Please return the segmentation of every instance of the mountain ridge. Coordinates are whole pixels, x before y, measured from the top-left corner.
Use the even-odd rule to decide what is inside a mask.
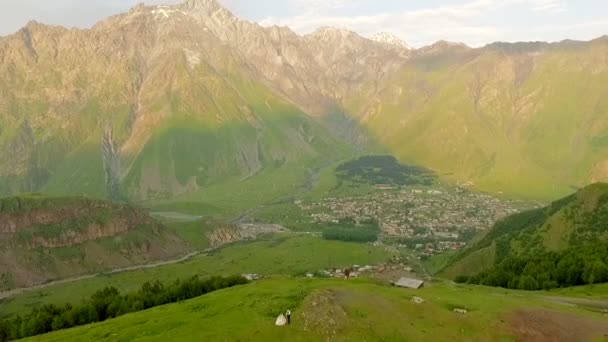
[[[471,184],[482,190],[536,198],[549,198],[566,193],[571,188],[608,178],[608,161],[602,157],[606,148],[602,139],[607,123],[601,120],[606,77],[605,38],[578,44],[497,43],[480,48],[442,42],[417,50],[398,49],[339,29],[321,29],[302,37],[286,27],[265,27],[238,18],[214,1],[190,1],[174,6],[136,6],[128,12],[104,19],[89,29],[66,29],[33,22],[17,33],[0,38],[0,75],[8,81],[0,88],[0,161],[0,194],[42,190],[61,193],[67,190],[68,174],[79,180],[78,194],[146,199],[167,198],[203,191],[206,186],[228,181],[218,175],[230,175],[240,181],[263,173],[282,163],[310,165],[336,154],[329,146],[354,146],[356,150],[380,149],[408,162],[429,167],[457,183]],[[218,150],[191,151],[162,171],[160,167],[172,153],[142,158],[144,151],[157,154],[175,144],[176,135],[163,133],[186,118],[201,130],[192,136],[192,144],[222,147]],[[294,153],[278,141],[292,140],[307,153]],[[556,127],[551,133],[538,128],[540,120]],[[219,129],[248,131],[239,133],[216,135]],[[570,75],[581,82],[567,84],[561,75]],[[167,139],[152,149],[153,140],[163,134]],[[578,151],[564,156],[544,151]],[[547,141],[562,145],[556,150],[548,149]],[[103,142],[109,129],[112,141]],[[8,162],[9,155],[19,156]]]

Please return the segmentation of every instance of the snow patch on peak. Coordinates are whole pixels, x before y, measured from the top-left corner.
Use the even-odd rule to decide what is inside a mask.
[[[373,41],[374,41],[406,49],[411,49],[406,43],[397,36],[395,34],[384,32],[380,32],[369,38]]]
[[[170,6],[156,6],[152,11],[151,13],[154,14],[156,19],[166,19],[170,17],[173,13],[180,13],[186,15],[186,13],[180,10],[173,8]]]
[[[187,61],[190,68],[193,69],[201,63],[201,54],[198,52],[190,50],[191,49],[184,48],[183,50]]]
[[[216,0],[188,0],[180,6],[187,10],[192,11],[202,12],[208,14],[208,15],[217,12],[228,11]]]

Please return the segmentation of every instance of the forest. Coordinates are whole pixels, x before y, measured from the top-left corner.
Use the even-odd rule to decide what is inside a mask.
[[[525,290],[536,290],[602,283],[608,282],[608,241],[597,241],[584,246],[572,247],[560,252],[538,251],[531,255],[519,256],[508,256],[490,269],[470,277],[464,276],[458,276],[455,280],[456,282]]]
[[[364,243],[377,241],[380,230],[378,220],[372,219],[362,222],[356,222],[351,218],[343,218],[338,223],[330,224],[323,230],[322,235],[323,238],[329,240],[336,240],[350,242],[355,242]]]
[[[429,170],[421,167],[405,165],[398,162],[396,158],[392,156],[383,156],[364,156],[354,160],[345,163],[337,167],[336,172],[339,179],[343,181],[345,180],[357,183],[396,185],[432,185],[435,177],[433,173]]]
[[[115,287],[107,287],[94,293],[90,298],[78,304],[67,303],[59,306],[50,304],[35,308],[26,315],[0,321],[0,342],[14,340],[78,326],[103,321],[130,313],[139,311],[200,296],[210,292],[247,283],[246,279],[240,276],[202,278],[196,276],[183,280],[177,280],[169,285],[165,285],[158,281],[144,283],[139,290],[131,293],[121,294]]]

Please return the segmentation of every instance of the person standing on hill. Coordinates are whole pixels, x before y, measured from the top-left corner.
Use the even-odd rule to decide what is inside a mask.
[[[290,325],[291,321],[291,311],[288,309],[286,312],[287,324]]]

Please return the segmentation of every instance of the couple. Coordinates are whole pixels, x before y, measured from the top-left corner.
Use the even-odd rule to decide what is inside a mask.
[[[291,311],[289,310],[287,310],[285,314],[280,314],[278,318],[277,319],[275,324],[278,326],[290,325],[291,321]]]

